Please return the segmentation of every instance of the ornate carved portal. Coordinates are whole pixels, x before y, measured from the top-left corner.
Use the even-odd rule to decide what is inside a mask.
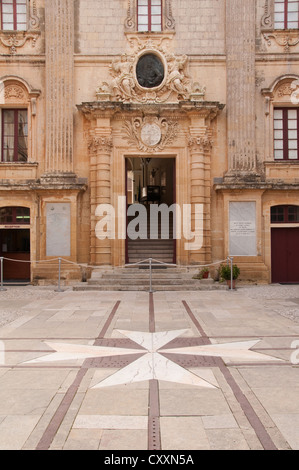
[[[187,56],[178,56],[172,53],[168,43],[170,39],[167,35],[153,38],[145,36],[143,40],[133,34],[128,36],[130,51],[125,53],[110,64],[110,79],[100,85],[96,90],[96,101],[81,104],[78,108],[84,116],[88,138],[87,143],[90,159],[91,251],[91,262],[96,265],[124,265],[126,257],[125,238],[119,238],[119,198],[126,196],[126,177],[125,162],[129,159],[176,159],[176,172],[175,183],[176,202],[181,208],[185,205],[191,204],[191,231],[194,231],[197,217],[193,205],[202,204],[204,214],[210,214],[211,159],[213,144],[213,127],[212,122],[223,107],[219,102],[205,102],[205,88],[196,80],[192,80],[189,70],[189,60]],[[178,265],[211,261],[211,239],[209,217],[205,217],[202,247],[191,248],[184,236],[177,240],[176,252]],[[116,236],[111,238],[102,239],[97,236],[96,229],[101,211],[97,208],[103,204],[111,204],[116,214],[115,224],[112,228]]]

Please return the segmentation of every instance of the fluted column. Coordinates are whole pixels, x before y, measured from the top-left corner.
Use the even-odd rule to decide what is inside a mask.
[[[227,55],[227,112],[228,134],[228,159],[229,173],[243,172],[246,173],[255,172],[256,168],[255,91],[255,14],[256,2],[253,0],[227,0],[226,5],[226,33]]]
[[[97,207],[103,204],[111,204],[111,163],[112,141],[110,130],[105,133],[96,134],[91,138],[89,147],[90,155],[90,193],[91,215],[91,251],[90,256],[91,264],[98,265],[111,265],[111,238],[99,239],[96,235],[96,225],[99,220],[96,214]],[[109,232],[109,226],[106,231]]]
[[[46,0],[45,9],[46,56],[46,167],[45,169],[46,173],[71,173],[73,170],[73,81],[74,77],[73,68],[74,34],[74,0]]]

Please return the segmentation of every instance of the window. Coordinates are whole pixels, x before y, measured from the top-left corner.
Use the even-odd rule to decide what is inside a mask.
[[[299,108],[276,108],[274,111],[274,160],[298,160],[299,156],[298,147],[299,149],[299,128],[298,124],[299,120]]]
[[[2,30],[6,30],[9,31],[13,30],[24,31],[27,29],[27,0],[1,0],[1,26]]]
[[[162,0],[137,0],[137,9],[138,27],[138,31],[142,32],[143,31],[157,32],[162,31]]]
[[[299,223],[299,206],[289,205],[282,205],[280,206],[275,206],[271,208],[271,223]]]
[[[0,225],[30,225],[30,210],[29,208],[21,207],[3,207],[5,208],[0,208]]]
[[[26,162],[28,158],[28,125],[27,110],[23,109],[2,109],[2,162]]]
[[[274,23],[275,29],[299,29],[299,0],[275,0],[274,9]]]

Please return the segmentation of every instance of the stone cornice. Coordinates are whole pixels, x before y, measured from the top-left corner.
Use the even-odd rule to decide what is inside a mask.
[[[171,115],[174,113],[182,113],[186,115],[194,115],[212,119],[226,106],[218,102],[204,101],[193,102],[182,101],[178,103],[170,103],[158,104],[154,103],[148,104],[130,103],[126,103],[110,101],[94,101],[92,102],[85,102],[77,106],[77,108],[87,119],[92,120],[103,117],[112,117],[119,113],[139,115]]]

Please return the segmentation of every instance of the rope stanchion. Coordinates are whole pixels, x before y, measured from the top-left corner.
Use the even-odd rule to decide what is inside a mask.
[[[63,292],[63,290],[61,288],[61,258],[58,259],[59,263],[59,267],[58,282],[58,288],[54,290],[56,291],[54,292]]]
[[[1,263],[0,270],[0,274],[1,280],[0,287],[0,291],[5,291],[8,289],[4,288],[3,283],[3,257],[1,257],[0,260],[0,265]]]
[[[96,269],[97,266],[86,264],[79,263],[59,257],[48,260],[18,260],[4,257],[0,257],[0,291],[7,291],[3,284],[3,264],[4,260],[15,262],[37,264],[48,264],[53,262],[58,261],[58,284],[57,289],[54,290],[57,292],[65,292],[61,287],[61,278],[62,262],[74,265],[80,267],[80,269],[86,268]],[[151,258],[147,258],[149,259],[142,260],[135,263],[125,264],[124,267],[131,268],[135,266],[149,266],[149,273],[150,277],[149,282],[149,292],[152,293],[153,291],[152,280],[152,271],[156,265],[161,265],[171,267],[176,267],[177,265],[173,263],[166,263],[162,261]],[[230,290],[233,290],[233,257],[227,257],[226,259],[207,264],[202,264],[184,265],[183,268],[199,268],[210,267],[220,265],[225,262],[231,267],[231,283]]]

